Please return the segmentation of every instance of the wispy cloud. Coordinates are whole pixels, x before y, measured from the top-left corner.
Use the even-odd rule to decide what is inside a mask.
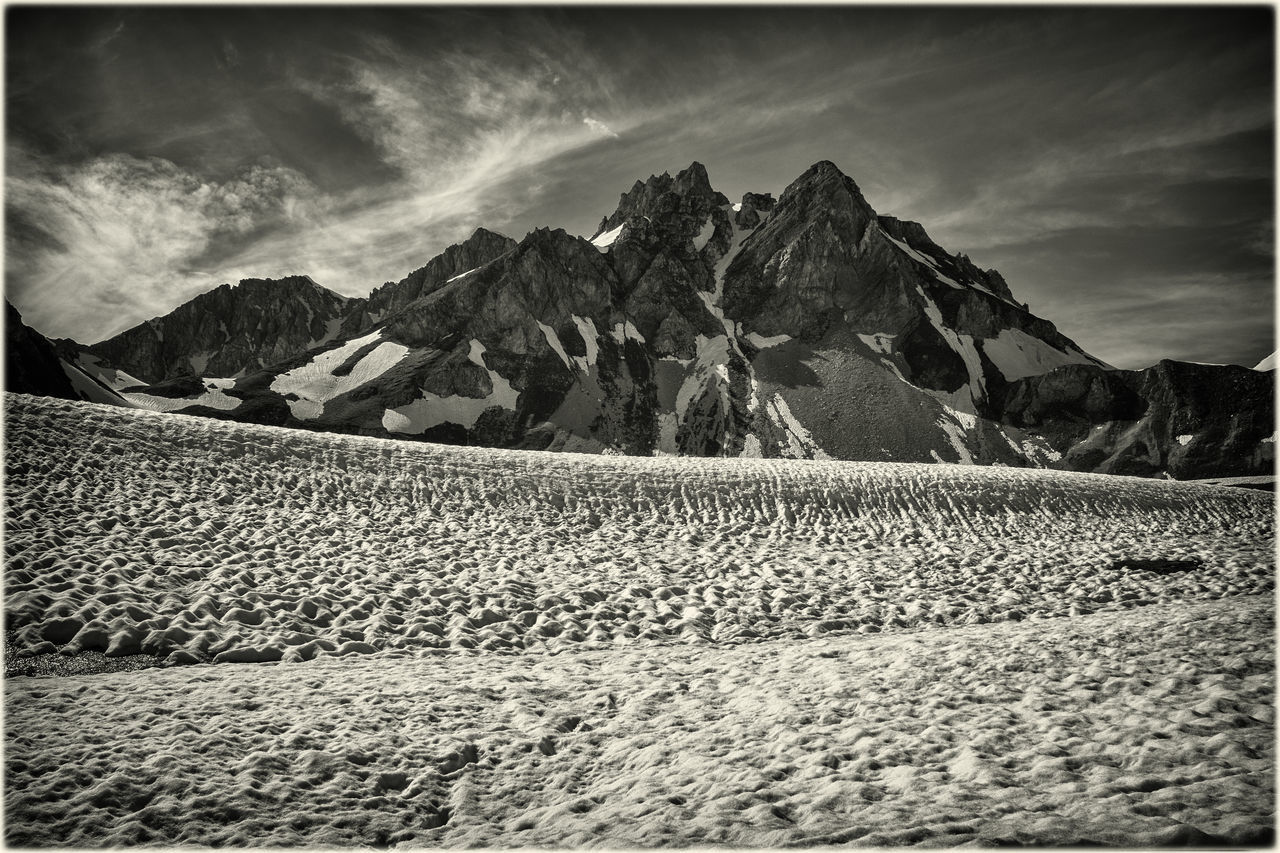
[[[324,206],[304,176],[284,167],[252,167],[224,184],[204,181],[166,161],[117,155],[100,157],[72,167],[43,167],[11,147],[5,188],[8,213],[17,226],[7,231],[7,285],[11,294],[21,300],[31,322],[48,334],[97,338],[114,333],[144,317],[155,315],[217,283],[198,265],[225,242],[266,229],[309,221]]]
[[[210,182],[166,160],[113,155],[68,168],[44,168],[11,146],[7,208],[26,225],[9,244],[8,284],[39,329],[48,333],[95,340],[169,309],[221,281],[307,272],[330,288],[360,296],[384,281],[397,279],[479,225],[500,229],[539,187],[539,166],[568,153],[618,137],[608,124],[583,113],[608,106],[600,88],[578,83],[568,69],[543,57],[523,68],[460,53],[424,58],[406,54],[383,40],[366,58],[349,58],[344,84],[321,86],[308,79],[293,78],[292,85],[337,109],[351,128],[369,140],[400,176],[395,182],[324,197],[301,173],[282,167],[256,167],[225,183]],[[33,231],[52,237],[37,246],[17,244]]]
[[[601,134],[618,139],[618,134],[607,125],[605,123],[588,116],[583,118],[583,123],[592,129]]]

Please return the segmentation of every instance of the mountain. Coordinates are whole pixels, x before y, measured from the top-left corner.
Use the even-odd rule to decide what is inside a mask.
[[[63,358],[53,343],[25,324],[16,308],[5,300],[5,389],[10,392],[100,403],[129,407],[133,405],[100,380],[92,371],[86,371],[77,363]]]
[[[1182,477],[1239,476],[1270,472],[1274,457],[1272,373],[1165,362],[1142,371],[1114,371],[1018,302],[1003,277],[937,245],[920,224],[876,213],[853,180],[825,160],[810,168],[779,195],[748,193],[735,203],[713,188],[702,164],[635,183],[589,239],[538,228],[519,241],[481,229],[397,283],[386,283],[361,300],[342,297],[303,277],[226,285],[83,352],[151,384],[124,394],[135,405],[252,422],[453,443],[590,452],[960,462]]]

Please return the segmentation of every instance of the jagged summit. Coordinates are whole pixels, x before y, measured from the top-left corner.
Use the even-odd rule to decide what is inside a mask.
[[[593,239],[622,225],[629,219],[647,218],[651,221],[666,220],[671,213],[681,213],[692,216],[704,215],[714,207],[729,206],[728,198],[712,188],[706,168],[696,161],[672,178],[668,172],[650,176],[645,182],[637,181],[629,192],[623,194],[614,213],[602,219]]]

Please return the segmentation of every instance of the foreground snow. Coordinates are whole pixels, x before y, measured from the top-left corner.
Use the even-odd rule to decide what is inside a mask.
[[[9,648],[36,661],[145,652],[177,662],[283,661],[262,666],[202,665],[46,679],[10,678],[6,695],[7,840],[12,844],[256,844],[569,845],[1024,842],[1150,844],[1259,842],[1272,817],[1274,496],[1255,491],[1037,470],[831,462],[617,458],[457,448],[286,430],[13,395],[6,397],[6,612]]]
[[[1131,846],[1265,841],[1273,807],[1273,634],[1269,596],[1205,604],[1149,607],[1123,614],[803,642],[774,641],[729,649],[706,646],[598,651],[548,656],[449,655],[422,659],[357,658],[296,665],[189,667],[52,680],[16,679],[7,686],[8,841],[12,844],[123,845],[141,843],[311,846],[329,844],[626,846],[716,843],[776,846],[796,843],[931,844],[1010,841],[1055,846],[1087,841]]]

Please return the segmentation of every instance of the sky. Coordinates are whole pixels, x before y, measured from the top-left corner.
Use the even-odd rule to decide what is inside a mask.
[[[1090,353],[1119,368],[1141,368],[1164,358],[1252,366],[1275,349],[1275,173],[1274,10],[1269,6],[855,6],[452,6],[6,7],[5,290],[28,324],[47,335],[95,343],[226,282],[303,273],[339,293],[357,297],[404,276],[480,226],[518,238],[540,226],[589,236],[636,180],[702,162],[714,186],[735,201],[746,191],[778,193],[818,160],[830,160],[856,181],[877,212],[919,221],[939,245],[1003,273],[1015,296]]]

